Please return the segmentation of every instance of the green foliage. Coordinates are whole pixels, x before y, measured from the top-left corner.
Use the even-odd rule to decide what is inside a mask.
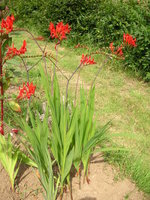
[[[108,124],[103,127],[100,131],[96,132],[95,125],[93,118],[94,111],[94,107],[95,87],[91,88],[88,99],[86,98],[85,91],[81,88],[80,95],[80,104],[78,101],[75,107],[70,101],[70,108],[62,99],[60,93],[59,85],[57,79],[56,74],[54,80],[54,93],[53,97],[50,93],[51,89],[51,83],[46,77],[42,69],[41,73],[42,77],[42,82],[46,94],[46,98],[49,106],[52,122],[52,129],[51,127],[52,132],[50,140],[50,145],[53,155],[56,160],[59,170],[60,175],[61,193],[63,188],[63,187],[66,182],[70,185],[70,175],[73,163],[77,171],[79,171],[80,164],[83,163],[84,175],[88,175],[88,166],[91,155],[96,146],[106,139],[106,133],[108,126]]]
[[[7,2],[8,4],[8,0],[6,3],[6,0],[4,0],[0,2],[0,10],[4,10],[6,5]],[[1,16],[0,15],[0,17],[1,17]]]
[[[91,43],[99,47],[108,46],[110,42],[114,41],[116,45],[119,44],[123,37],[123,33],[128,33],[132,35],[137,38],[137,46],[131,54],[130,50],[126,56],[126,61],[127,67],[131,68],[133,71],[138,72],[146,81],[150,80],[150,39],[150,29],[149,25],[150,21],[150,3],[138,2],[137,0],[127,1],[124,2],[120,0],[116,1],[111,1],[107,0],[103,1],[99,0],[64,0],[57,1],[53,0],[45,1],[35,1],[31,0],[27,1],[19,0],[11,1],[11,8],[19,20],[21,24],[29,27],[34,26],[41,32],[46,35],[49,35],[48,26],[49,22],[51,21],[55,23],[62,20],[72,26],[72,30],[71,37],[74,43],[82,42],[87,43]]]
[[[128,51],[126,54],[125,64],[133,70],[140,73],[145,80],[148,80],[148,74],[150,71],[150,39],[149,41],[150,35],[150,29],[149,25],[150,21],[150,4],[148,4],[146,8],[142,5],[137,4],[137,1],[133,1],[124,3],[120,3],[116,2],[116,3],[110,1],[108,4],[108,2],[103,4],[98,14],[99,17],[101,17],[101,20],[97,20],[96,31],[94,32],[95,36],[94,37],[98,42],[101,46],[108,46],[110,42],[114,41],[117,46],[123,39],[123,33],[128,33],[132,35],[133,37],[137,39],[137,47],[133,49]]]
[[[49,81],[45,78],[45,74],[42,70],[42,83],[43,83],[46,95],[46,98],[48,102],[48,107],[49,105],[52,121],[52,128],[51,143],[51,147],[53,155],[56,160],[59,170],[60,175],[61,193],[63,192],[63,187],[66,181],[67,178],[69,184],[69,178],[74,156],[74,147],[72,143],[73,137],[75,133],[75,127],[77,119],[77,109],[74,109],[72,113],[70,114],[68,109],[66,109],[65,103],[61,100],[59,87],[56,76],[55,75],[54,82],[54,94],[55,95],[51,96],[50,91],[51,91],[50,86],[51,85]]]
[[[129,52],[123,52],[126,54],[125,65],[130,68],[134,71],[139,73],[145,80],[149,79],[148,75],[150,71],[150,39],[149,41],[150,35],[150,25],[149,27],[150,19],[150,3],[145,8],[142,3],[138,5],[137,1],[131,0],[133,1],[128,1],[124,3],[120,1],[121,2],[105,1],[104,3],[100,3],[98,12],[95,16],[93,13],[93,18],[95,18],[95,29],[91,30],[91,34],[94,39],[94,44],[98,44],[98,46],[103,47],[103,46],[108,47],[110,42],[114,42],[116,46],[120,44],[123,40],[123,33],[130,33],[133,37],[137,39],[137,47],[128,51]]]
[[[17,175],[19,168],[19,164],[17,167],[17,163],[19,155],[19,150],[15,148],[14,147],[11,141],[11,137],[9,133],[7,140],[4,136],[3,137],[0,133],[0,161],[2,164],[4,168],[7,172],[10,178],[12,190],[14,190],[14,185],[15,179]]]
[[[90,19],[87,14],[87,10],[89,13],[97,8],[97,4],[100,0],[85,0],[81,1],[77,0],[61,0],[57,1],[53,0],[45,1],[44,0],[40,1],[35,1],[31,0],[27,1],[19,0],[13,0],[10,5],[12,12],[14,12],[21,21],[25,23],[30,25],[30,22],[33,26],[33,24],[37,25],[39,30],[43,30],[42,32],[49,34],[48,33],[48,26],[50,21],[56,23],[61,20],[62,20],[66,23],[70,24],[74,32],[77,33],[81,32],[80,35],[84,34],[86,30],[86,32],[88,32],[90,24],[89,24],[92,18]],[[87,18],[84,20],[83,22],[83,18]]]
[[[30,111],[30,116],[31,126],[26,122],[23,119],[21,125],[22,129],[26,132],[26,136],[24,137],[23,142],[29,153],[31,158],[32,158],[36,165],[38,169],[40,175],[39,179],[45,191],[45,192],[44,196],[45,200],[54,200],[56,199],[57,191],[57,187],[59,182],[59,178],[58,180],[55,188],[55,182],[53,173],[52,164],[53,164],[51,159],[49,150],[48,146],[49,140],[49,130],[47,124],[47,117],[45,117],[43,122],[41,122],[38,116],[35,119]]]
[[[109,126],[109,124],[107,124],[99,130],[97,132],[96,127],[96,125],[93,119],[94,111],[95,91],[95,87],[94,87],[90,89],[88,101],[87,100],[84,89],[81,89],[80,94],[80,107],[78,104],[78,120],[76,124],[76,127],[74,141],[75,148],[74,159],[74,165],[77,171],[79,171],[81,162],[83,163],[84,176],[88,176],[88,166],[92,152],[98,144],[102,144],[103,141],[107,142],[107,130]],[[100,148],[101,152],[102,148]]]
[[[89,160],[91,153],[91,146],[87,146],[90,144],[89,142],[91,138],[95,135],[95,124],[93,121],[94,107],[94,103],[95,89],[94,87],[92,91],[91,89],[89,96],[89,100],[87,104],[87,99],[86,99],[84,90],[82,89],[81,88],[80,95],[80,101],[79,115],[79,119],[76,124],[75,141],[74,140],[75,146],[75,153],[74,164],[78,172],[79,170],[81,160],[82,161],[84,168],[84,174],[89,173],[87,172]]]
[[[12,42],[12,38],[8,36],[8,38],[4,39],[3,42],[1,50],[2,52],[2,56],[3,58],[7,50],[8,45],[9,46],[11,46]]]
[[[21,162],[30,166],[37,167],[36,163],[29,158],[26,154],[19,149],[19,147],[17,147],[12,143],[10,134],[9,133],[7,138],[4,136],[0,134],[0,161],[4,168],[8,174],[10,178],[12,190],[14,190],[15,179],[17,175],[20,165]]]

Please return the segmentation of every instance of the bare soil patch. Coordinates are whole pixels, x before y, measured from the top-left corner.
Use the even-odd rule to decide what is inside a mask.
[[[127,200],[125,199],[132,200],[148,200],[148,198],[144,197],[144,194],[138,190],[134,184],[129,180],[120,178],[117,171],[110,165],[104,161],[102,155],[95,155],[91,162],[89,179],[90,177],[90,184],[84,183],[83,185],[83,175],[81,178],[81,189],[79,189],[79,180],[77,176],[73,178],[72,188],[74,200]],[[4,169],[0,166],[0,200],[43,200],[42,191],[41,187],[35,172],[32,168],[24,167],[26,166],[21,166],[21,169],[19,173],[17,181],[17,185],[15,193],[11,192],[9,178],[6,173]],[[63,200],[70,200],[69,190],[64,195]]]

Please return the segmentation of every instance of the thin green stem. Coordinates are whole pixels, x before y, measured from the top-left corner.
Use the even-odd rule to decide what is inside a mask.
[[[2,58],[2,40],[0,43],[0,73],[1,79],[0,83],[1,89],[1,121],[0,132],[3,136],[4,134],[3,120],[4,118],[4,110],[3,105],[4,107],[4,102],[3,95],[4,97],[3,83],[3,68],[2,61],[3,63]],[[2,34],[1,35],[2,37]]]

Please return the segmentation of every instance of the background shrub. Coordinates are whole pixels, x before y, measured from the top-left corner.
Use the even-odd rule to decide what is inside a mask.
[[[13,12],[18,19],[18,25],[23,24],[31,28],[31,26],[37,29],[44,35],[49,35],[48,26],[50,21],[56,23],[62,20],[66,23],[70,24],[72,28],[72,42],[75,43],[82,42],[91,44],[98,47],[108,47],[109,43],[113,41],[116,45],[121,43],[123,38],[123,33],[128,33],[132,35],[137,38],[137,48],[133,49],[131,55],[130,49],[126,55],[127,66],[136,72],[138,72],[146,81],[150,80],[150,25],[150,1],[143,1],[139,4],[137,0],[124,1],[120,0],[113,1],[109,0],[48,0],[47,1],[43,0],[40,1],[36,0],[30,0],[26,1],[22,0],[12,0],[10,4],[11,11]]]

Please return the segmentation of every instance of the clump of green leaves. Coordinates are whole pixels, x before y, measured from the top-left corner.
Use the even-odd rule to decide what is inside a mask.
[[[45,91],[52,122],[51,132],[50,139],[50,147],[54,157],[58,166],[60,177],[60,186],[61,190],[60,192],[62,196],[65,183],[66,184],[70,185],[70,177],[72,166],[74,165],[78,172],[81,163],[83,163],[84,171],[84,175],[88,175],[88,165],[91,156],[95,147],[99,144],[106,138],[105,134],[108,127],[108,124],[104,127],[98,132],[96,132],[94,118],[93,120],[94,109],[94,105],[95,87],[92,87],[89,93],[89,97],[87,100],[83,89],[81,89],[81,102],[74,105],[70,101],[70,106],[64,102],[61,98],[59,86],[56,75],[56,73],[54,77],[54,92],[51,96],[51,82],[45,76],[44,72],[41,71],[42,82]]]
[[[50,92],[51,90],[50,84],[51,85],[49,81],[45,76],[44,72],[42,70],[42,83],[43,83],[46,94],[46,98],[48,102],[48,105],[50,109],[50,112],[52,120],[52,131],[50,140],[51,140],[50,148],[51,148],[53,155],[57,163],[59,169],[60,177],[61,193],[63,193],[63,187],[67,179],[69,185],[69,178],[74,156],[74,151],[73,138],[75,134],[75,129],[77,118],[77,110],[75,107],[70,114],[69,109],[66,108],[65,103],[61,100],[59,87],[57,79],[55,74],[54,81],[54,95],[52,96]]]
[[[15,179],[17,175],[19,169],[19,165],[17,165],[17,163],[19,156],[19,152],[17,148],[14,148],[14,147],[11,141],[11,137],[9,133],[7,140],[4,136],[3,137],[0,133],[0,161],[2,164],[4,168],[8,174],[10,178],[12,190],[14,190],[14,187]]]
[[[50,154],[51,154],[49,147],[49,140],[50,134],[49,129],[47,123],[48,117],[47,119],[46,115],[42,123],[37,115],[35,118],[31,112],[30,113],[30,124],[23,120],[21,124],[22,129],[24,130],[26,134],[22,139],[23,142],[30,155],[37,167],[40,175],[39,179],[45,191],[44,196],[45,200],[55,200],[57,195],[57,191],[59,180],[59,176],[56,182],[53,173],[53,169],[52,167],[53,165]],[[56,183],[56,188],[55,186]]]
[[[78,108],[78,119],[76,125],[75,135],[74,140],[75,151],[74,158],[74,165],[77,171],[80,171],[80,164],[83,163],[84,176],[88,176],[88,165],[90,161],[90,158],[93,153],[93,151],[97,145],[102,143],[102,142],[107,140],[107,130],[109,126],[109,123],[107,124],[98,131],[96,129],[96,124],[93,117],[94,117],[94,113],[95,91],[95,87],[94,87],[90,90],[88,99],[87,100],[85,92],[82,88],[80,91],[80,105],[79,102],[77,106]]]

